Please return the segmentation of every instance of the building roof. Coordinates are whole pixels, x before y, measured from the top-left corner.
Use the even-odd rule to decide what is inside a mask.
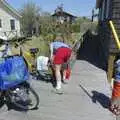
[[[103,0],[96,0],[96,8],[100,8],[101,4]]]
[[[71,14],[64,11],[57,11],[59,12],[55,12],[52,16],[59,16],[66,15],[71,17],[78,18],[76,16],[72,15]]]
[[[9,4],[4,0],[0,0],[0,4],[2,4],[10,11],[16,16],[20,18],[23,17],[18,13],[19,12],[15,9]]]

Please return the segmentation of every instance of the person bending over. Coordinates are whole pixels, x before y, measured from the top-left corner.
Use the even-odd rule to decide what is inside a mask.
[[[69,59],[71,55],[72,51],[70,48],[64,47],[59,48],[57,49],[53,60],[54,68],[55,75],[56,81],[56,89],[57,91],[61,91],[62,78],[64,75],[62,77],[61,73],[62,67],[63,64],[67,63],[67,62]],[[64,70],[62,71],[63,73],[64,74]]]

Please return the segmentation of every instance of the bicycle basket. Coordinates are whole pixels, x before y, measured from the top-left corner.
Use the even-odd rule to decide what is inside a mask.
[[[13,87],[18,84],[23,83],[21,82],[25,81],[29,79],[29,74],[28,69],[25,62],[23,57],[21,56],[10,56],[12,57],[5,58],[1,60],[0,61],[0,89],[7,89]]]

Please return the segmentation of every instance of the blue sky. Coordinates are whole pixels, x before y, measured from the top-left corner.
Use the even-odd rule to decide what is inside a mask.
[[[91,12],[92,10],[95,6],[95,4],[96,0],[31,0],[35,3],[40,6],[40,7],[43,11],[47,11],[48,12],[53,13],[57,6],[61,4],[63,4],[63,7],[65,11],[72,14],[76,16],[91,16]],[[32,1],[30,0],[5,0],[9,2],[7,3],[10,3],[14,8],[19,9],[21,8],[23,4],[29,1]]]

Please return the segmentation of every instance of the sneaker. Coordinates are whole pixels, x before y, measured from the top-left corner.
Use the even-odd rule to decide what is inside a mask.
[[[54,89],[54,91],[55,93],[60,95],[63,94],[63,90],[61,89]]]
[[[61,89],[56,89],[56,94],[63,94],[63,90]]]
[[[68,82],[65,82],[68,80],[63,80],[62,83],[64,84],[68,84]]]

